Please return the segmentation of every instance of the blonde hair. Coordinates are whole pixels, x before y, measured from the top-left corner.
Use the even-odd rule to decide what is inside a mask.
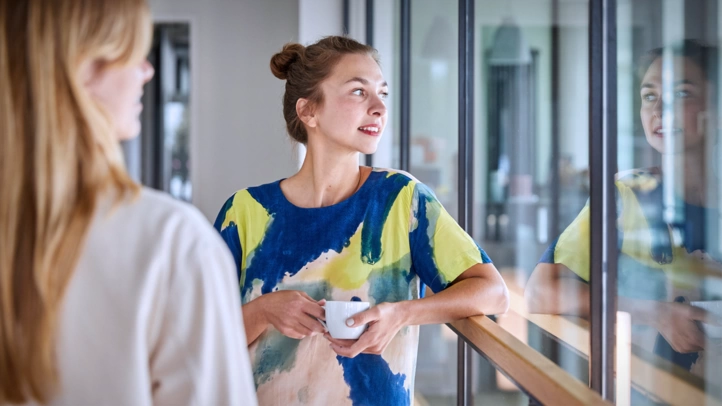
[[[83,65],[91,61],[102,68],[141,62],[148,51],[152,34],[150,14],[145,0],[0,0],[0,346],[0,404],[26,402],[30,400],[47,403],[57,388],[60,379],[56,366],[55,345],[58,316],[65,290],[77,264],[100,193],[113,191],[117,199],[137,194],[139,188],[126,173],[117,139],[108,116],[92,98],[81,81],[80,72]]]

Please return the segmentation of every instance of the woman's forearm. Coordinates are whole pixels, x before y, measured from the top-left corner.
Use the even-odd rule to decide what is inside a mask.
[[[634,324],[642,324],[656,327],[656,325],[661,315],[660,302],[652,300],[634,299],[621,296],[618,296],[618,310],[620,311],[629,313]]]
[[[589,286],[581,280],[570,270],[561,264],[538,263],[526,284],[524,295],[529,313],[546,314],[573,315],[587,318],[589,314]]]
[[[528,281],[525,290],[525,298],[528,310],[532,313],[543,314],[573,315],[588,318],[590,313],[590,294],[589,285],[578,278],[567,268],[561,264],[538,264]],[[618,301],[618,309],[631,314],[635,324],[642,324],[653,325],[657,319],[658,303],[654,301],[627,298],[619,296]]]
[[[508,308],[508,291],[501,277],[493,278],[473,277],[459,281],[441,292],[422,299],[399,302],[397,304],[405,325],[440,324],[482,314],[495,314],[504,313]]]
[[[551,286],[531,286],[527,285],[525,292],[525,296],[529,312],[541,314],[548,314],[571,315],[583,317],[589,317],[589,286],[583,282],[575,279],[567,278],[561,278],[552,282]]]
[[[257,298],[242,306],[243,318],[247,341],[249,347],[267,328],[269,323],[268,322],[263,311],[261,297]]]

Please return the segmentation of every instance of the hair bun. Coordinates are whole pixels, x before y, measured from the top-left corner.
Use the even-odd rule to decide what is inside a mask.
[[[303,45],[296,43],[287,43],[283,48],[281,52],[277,53],[271,58],[270,67],[273,74],[278,78],[284,80],[288,79],[288,73],[291,65],[302,57],[305,50]]]

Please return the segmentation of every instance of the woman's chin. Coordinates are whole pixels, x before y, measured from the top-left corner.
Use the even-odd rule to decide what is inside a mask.
[[[140,135],[140,131],[134,132],[129,131],[125,132],[118,132],[116,137],[119,142],[128,141],[132,140],[136,138]]]
[[[378,149],[378,142],[375,142],[371,145],[364,145],[362,146],[358,149],[359,153],[369,155],[374,154]]]

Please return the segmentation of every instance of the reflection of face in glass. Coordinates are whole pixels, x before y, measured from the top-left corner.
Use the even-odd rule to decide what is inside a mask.
[[[672,94],[673,123],[672,128],[664,128],[662,119],[664,107],[662,80],[662,58],[658,58],[652,63],[643,77],[640,91],[641,101],[640,115],[646,138],[649,144],[660,153],[664,153],[664,137],[673,137],[684,136],[684,150],[689,150],[702,147],[704,138],[707,91],[708,82],[701,68],[690,59],[683,57],[674,57],[674,74]]]

